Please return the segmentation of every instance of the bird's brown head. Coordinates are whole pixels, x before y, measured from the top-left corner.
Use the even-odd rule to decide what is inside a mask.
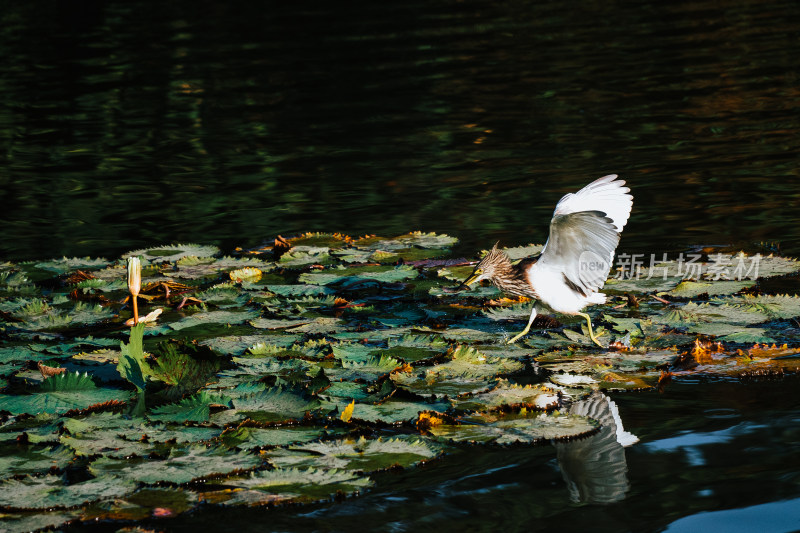
[[[462,283],[461,287],[468,287],[473,284],[481,281],[487,279],[494,282],[499,278],[507,274],[511,266],[511,262],[506,253],[500,250],[496,243],[483,259],[478,263],[470,276]]]

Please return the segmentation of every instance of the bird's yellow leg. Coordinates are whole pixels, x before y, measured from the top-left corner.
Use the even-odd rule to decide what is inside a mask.
[[[508,341],[507,344],[512,344],[528,333],[530,329],[533,322],[537,315],[536,307],[534,302],[532,311],[530,317],[526,326],[523,331],[518,334]]]
[[[593,342],[602,348],[604,347],[598,340],[595,336],[592,328],[590,316],[586,313],[576,313],[581,317],[585,318],[588,328],[589,336]]]

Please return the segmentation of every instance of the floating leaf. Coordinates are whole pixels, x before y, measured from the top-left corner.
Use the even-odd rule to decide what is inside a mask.
[[[0,449],[0,478],[5,478],[13,475],[30,474],[47,471],[52,468],[61,469],[67,466],[72,460],[74,456],[72,452],[61,446],[43,446],[29,445],[27,446],[18,446],[13,449]]]
[[[454,401],[454,405],[457,409],[478,410],[494,409],[502,407],[524,407],[542,410],[548,410],[560,406],[560,396],[558,390],[542,385],[528,385],[524,386],[512,384],[505,380],[501,380],[497,386],[488,391],[460,398]]]
[[[3,409],[15,414],[62,413],[75,409],[84,409],[93,405],[115,400],[127,401],[129,395],[121,390],[102,388],[97,388],[91,378],[84,374],[67,372],[45,379],[40,386],[27,395],[0,395],[0,404]]]
[[[308,412],[319,408],[320,404],[318,400],[311,399],[306,395],[296,391],[286,390],[280,387],[277,387],[233,399],[233,405],[239,414],[255,420],[271,422],[302,418]]]
[[[108,260],[100,258],[93,259],[89,257],[79,258],[76,257],[72,258],[63,257],[62,259],[35,263],[35,267],[60,274],[64,274],[77,269],[85,270],[98,269],[108,266],[110,262]]]
[[[0,506],[17,509],[39,509],[68,508],[84,504],[101,499],[118,498],[132,493],[136,486],[135,482],[110,476],[104,476],[66,485],[61,475],[46,475],[38,477],[27,476],[21,479],[11,479],[0,483]]]
[[[430,367],[422,367],[409,371],[394,372],[390,378],[399,386],[418,394],[429,396],[442,395],[455,395],[483,390],[493,384],[500,375],[508,374],[522,370],[524,365],[517,361],[496,357],[488,356],[470,347],[461,346],[451,352],[450,361]]]
[[[689,280],[681,282],[674,288],[666,293],[672,296],[684,298],[693,298],[705,294],[711,296],[726,295],[735,293],[745,288],[751,287],[755,284],[755,280],[729,281],[692,281]]]
[[[408,467],[433,458],[441,453],[441,446],[426,441],[417,437],[368,440],[362,437],[358,439],[346,439],[309,443],[292,446],[285,452],[277,450],[269,455],[270,462],[280,468],[301,467],[329,468],[369,472],[386,469],[395,466]]]
[[[174,262],[186,257],[193,256],[199,258],[211,257],[219,253],[219,249],[214,246],[191,244],[175,244],[132,251],[123,255],[123,258],[139,256],[151,262]]]
[[[558,413],[542,413],[534,412],[506,413],[498,412],[473,414],[459,419],[459,425],[443,424],[432,426],[429,430],[431,434],[446,440],[501,444],[520,443],[538,443],[555,439],[561,440],[586,436],[597,430],[598,426],[597,422],[585,417]]]
[[[245,281],[253,283],[258,282],[261,278],[263,273],[260,269],[252,267],[247,267],[232,271],[229,273],[229,277],[235,282],[241,283]]]
[[[215,475],[221,475],[243,470],[247,470],[260,466],[264,462],[260,456],[245,452],[232,452],[224,448],[208,448],[204,446],[191,446],[184,448],[173,448],[166,459],[162,460],[136,458],[127,460],[100,458],[92,462],[89,467],[90,472],[99,476],[110,474],[129,480],[145,483],[169,482],[180,484]]]
[[[172,329],[178,331],[197,326],[211,324],[240,324],[256,318],[260,314],[256,311],[228,311],[221,310],[215,311],[196,313],[178,322],[174,322],[169,324]]]
[[[292,501],[311,502],[327,499],[338,492],[351,493],[363,490],[373,484],[369,478],[359,476],[351,472],[336,470],[324,470],[311,468],[303,469],[288,468],[254,472],[248,477],[225,480],[225,485],[247,490],[227,495],[228,504],[244,503],[250,505],[272,503],[283,501]]]
[[[148,418],[169,422],[184,422],[188,421],[199,422],[207,421],[209,417],[211,405],[230,405],[230,401],[227,398],[202,391],[192,396],[184,399],[179,402],[162,406],[154,409]]]

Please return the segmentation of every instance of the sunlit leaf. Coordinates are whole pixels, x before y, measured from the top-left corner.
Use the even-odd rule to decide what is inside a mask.
[[[598,428],[597,422],[585,417],[559,413],[542,413],[534,411],[523,413],[478,413],[460,418],[458,425],[444,424],[434,426],[429,430],[431,434],[447,440],[497,444],[545,442],[554,439],[563,439],[576,438],[590,434]]]
[[[359,476],[355,473],[336,470],[326,470],[310,468],[302,469],[289,468],[255,472],[247,477],[225,480],[225,485],[247,490],[240,492],[234,492],[226,503],[231,504],[241,503],[251,505],[273,503],[283,501],[292,501],[309,502],[327,499],[338,492],[351,493],[362,491],[373,484],[369,478]]]

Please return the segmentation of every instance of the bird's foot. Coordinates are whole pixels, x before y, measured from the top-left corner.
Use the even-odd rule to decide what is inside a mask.
[[[589,315],[585,313],[578,313],[579,316],[583,317],[586,321],[588,329],[588,333],[591,340],[597,345],[602,348],[606,348],[599,341],[594,334],[593,329],[591,323],[591,319]]]
[[[593,333],[590,333],[590,337],[593,342],[601,348],[606,348],[606,347],[602,345],[599,341],[594,335]]]
[[[524,330],[509,340],[505,343],[509,345],[514,343],[528,333],[530,329],[530,327],[526,327]]]

